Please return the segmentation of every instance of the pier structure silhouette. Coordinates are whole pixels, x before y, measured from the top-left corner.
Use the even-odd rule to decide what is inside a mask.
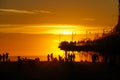
[[[92,40],[83,41],[75,42],[77,41],[72,42],[74,41],[69,42],[65,41],[61,42],[58,47],[62,50],[66,51],[65,52],[66,55],[68,53],[66,52],[73,51],[83,51],[87,52],[90,51],[95,52],[99,52],[102,56],[103,54],[103,58],[108,58],[108,60],[106,61],[111,62],[113,63],[117,61],[116,60],[120,62],[120,0],[118,0],[119,5],[118,6],[118,10],[119,12],[117,25],[110,31],[106,34],[105,33],[102,37]]]

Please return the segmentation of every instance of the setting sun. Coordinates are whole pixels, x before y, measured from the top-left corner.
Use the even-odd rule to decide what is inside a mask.
[[[63,31],[62,34],[67,35],[71,35],[73,33],[70,31]]]

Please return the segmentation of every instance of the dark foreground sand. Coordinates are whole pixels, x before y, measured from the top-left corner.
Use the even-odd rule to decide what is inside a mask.
[[[12,62],[8,63],[0,63],[0,78],[1,78],[0,80],[89,80],[87,79],[92,80],[120,80],[120,66],[118,65],[110,66],[109,64],[99,63],[82,63],[78,62],[74,63],[68,63],[52,62],[45,62],[31,63],[27,63],[26,65],[26,63],[18,65],[17,62]]]

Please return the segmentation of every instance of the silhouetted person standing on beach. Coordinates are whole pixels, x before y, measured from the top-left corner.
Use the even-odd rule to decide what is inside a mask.
[[[53,61],[53,53],[51,53],[50,58],[51,56],[51,61]]]
[[[50,60],[50,55],[48,53],[47,58],[48,63]]]
[[[3,62],[5,62],[5,54],[3,52]]]
[[[72,54],[72,60],[74,63],[75,59],[75,54]]]
[[[21,58],[22,57],[18,56],[18,63],[21,63]]]
[[[92,57],[92,63],[95,63],[96,62],[98,58],[97,54],[93,54]]]
[[[8,55],[10,54],[6,53],[5,55],[6,61],[7,63],[8,59]]]
[[[62,60],[62,58],[59,54],[58,56],[60,63]]]
[[[20,69],[22,64],[22,61],[20,56],[16,57],[18,58],[18,69]]]

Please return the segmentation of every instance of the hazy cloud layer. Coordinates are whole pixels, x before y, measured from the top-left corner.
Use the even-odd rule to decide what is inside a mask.
[[[50,11],[44,10],[25,10],[13,9],[0,9],[0,12],[6,12],[11,13],[15,13],[28,14],[33,14],[46,13],[52,13]]]
[[[95,19],[93,18],[84,18],[83,21],[95,21]]]

